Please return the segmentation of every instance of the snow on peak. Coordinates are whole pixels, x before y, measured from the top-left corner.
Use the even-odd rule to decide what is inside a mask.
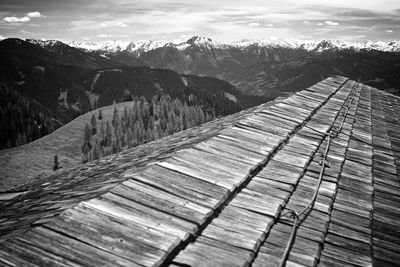
[[[378,41],[350,42],[335,40],[329,40],[325,39],[319,40],[305,40],[285,39],[281,39],[267,38],[269,39],[259,40],[243,39],[243,40],[230,43],[230,45],[243,49],[252,45],[256,45],[266,47],[283,47],[295,49],[303,49],[309,51],[321,52],[327,50],[341,50],[348,49],[356,51],[365,50],[375,50],[389,52],[400,52],[400,41],[394,41],[388,42]]]
[[[39,39],[26,39],[25,41],[29,42],[33,44],[38,45],[42,47],[51,46],[53,46],[57,44],[60,44],[61,42],[57,40],[53,40]]]
[[[113,41],[93,42],[79,42],[75,41],[69,42],[67,44],[73,47],[80,48],[84,50],[90,51],[97,50],[109,52],[117,52],[121,51],[126,50],[129,45],[132,42],[124,41],[119,41],[115,40]]]
[[[128,47],[127,51],[132,52],[145,52],[159,48],[164,46],[169,42],[162,40],[155,41],[149,40],[142,40],[135,42],[131,42],[129,46]]]
[[[164,46],[168,42],[160,40],[162,41],[141,40],[135,42],[114,40],[115,41],[91,42],[79,42],[73,41],[68,43],[68,45],[85,50],[90,51],[94,51],[94,50],[113,53],[114,52],[127,51],[132,53],[135,52],[145,52],[156,49],[156,48]]]
[[[168,41],[160,40],[156,41],[150,40],[141,40],[133,42],[125,41],[121,41],[83,42],[72,41],[67,43],[68,45],[88,51],[98,51],[108,53],[114,53],[124,51],[131,53],[139,54],[160,48],[166,46],[175,48],[179,50],[184,50],[189,47],[194,45],[212,47],[216,48],[235,47],[241,49],[246,49],[251,46],[268,47],[272,48],[277,47],[296,49],[303,49],[309,51],[321,52],[327,50],[339,50],[348,49],[356,51],[365,50],[375,50],[389,52],[400,52],[400,41],[393,41],[389,42],[379,41],[348,42],[336,40],[307,40],[285,39],[270,38],[262,39],[244,39],[237,41],[221,43],[214,40],[208,37],[194,36],[187,40],[180,40]],[[44,46],[51,44],[55,44],[56,40],[47,40],[49,41],[30,39],[29,42]]]
[[[225,44],[223,44],[212,39],[208,37],[196,36],[194,36],[192,37],[186,41],[186,44],[189,45],[198,45],[209,46],[220,47]]]
[[[96,50],[101,50],[99,49],[103,46],[102,45],[101,43],[93,42],[83,42],[75,41],[71,41],[67,43],[67,44],[72,47],[78,48],[89,51]]]

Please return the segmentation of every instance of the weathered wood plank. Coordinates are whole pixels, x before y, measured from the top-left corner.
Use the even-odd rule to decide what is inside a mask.
[[[219,175],[203,169],[201,169],[192,164],[190,164],[173,159],[169,159],[166,161],[156,163],[156,164],[165,168],[172,170],[194,177],[216,185],[221,186],[231,191],[235,190],[236,184],[239,184],[242,178],[231,179],[235,177],[222,177]]]
[[[268,162],[265,168],[264,168],[258,173],[256,177],[272,180],[282,183],[286,183],[290,185],[295,185],[302,174],[302,168],[297,167],[292,165],[277,161],[273,159]],[[289,186],[287,191],[291,192],[293,188]]]
[[[22,266],[56,266],[80,266],[76,262],[70,261],[62,257],[53,254],[47,251],[40,248],[35,247],[25,242],[18,240],[12,239],[0,244],[0,266],[13,266],[17,267]]]
[[[311,159],[311,157],[310,156],[306,156],[287,151],[284,147],[282,150],[278,151],[273,158],[276,161],[292,165],[297,167],[304,168]]]
[[[296,236],[302,237],[302,238],[311,240],[323,244],[325,237],[325,233],[320,232],[300,225],[297,229],[296,234]],[[284,234],[288,236],[291,234],[292,230],[292,225],[290,225],[282,223],[276,223],[278,224],[274,225],[274,229],[278,231],[279,232],[286,233]]]
[[[274,247],[278,249],[283,253],[284,250],[289,239],[290,233],[283,232],[279,231],[274,227],[270,232],[266,241],[260,249],[260,252],[268,252],[271,247]],[[317,242],[297,236],[293,243],[291,252],[300,253],[314,258],[318,258],[319,252],[321,250],[319,242]]]
[[[240,176],[244,176],[248,175],[249,171],[253,170],[257,165],[238,162],[228,157],[223,157],[209,153],[204,152],[196,149],[187,149],[176,153],[173,157],[174,158],[194,164],[200,164],[215,170],[217,169],[230,174]]]
[[[283,201],[281,199],[255,192],[247,189],[243,189],[230,203],[230,205],[246,209],[253,211],[270,216],[274,217],[276,218],[279,213],[281,209],[281,205]]]
[[[111,236],[118,234],[123,236],[123,239],[127,238],[128,240],[151,247],[170,253],[180,242],[180,238],[169,233],[155,229],[149,229],[148,225],[144,225],[137,223],[133,223],[124,219],[111,216],[98,210],[92,208],[83,204],[79,204],[72,209],[66,211],[61,215],[69,220],[74,220],[80,223],[95,226],[99,225],[99,229],[104,228],[108,228],[114,232]]]
[[[163,190],[173,195],[181,197],[185,199],[212,209],[216,209],[222,202],[221,202],[220,198],[224,199],[223,194],[219,195],[217,199],[208,195],[190,189],[182,186],[174,180],[172,176],[170,176],[170,179],[159,176],[153,176],[143,172],[138,174],[127,175],[124,177],[130,178],[155,187],[158,189]],[[190,187],[189,184],[185,186]],[[195,185],[192,187],[196,187]]]
[[[361,232],[368,234],[371,234],[370,223],[370,219],[368,218],[361,217],[357,215],[335,209],[335,205],[334,204],[333,209],[331,215],[331,222],[332,222],[341,226]]]
[[[266,110],[262,110],[261,112],[265,114],[278,117],[283,119],[286,120],[299,124],[303,122],[305,118],[296,118],[296,116],[292,116],[295,114],[289,114],[284,111],[274,110],[268,109]]]
[[[267,122],[263,122],[253,119],[249,119],[248,117],[248,119],[240,121],[237,125],[241,127],[254,128],[269,133],[284,137],[287,137],[291,131],[291,129],[284,128],[277,125],[271,124]]]
[[[124,177],[134,178],[142,181],[143,182],[164,188],[164,184],[168,184],[176,188],[184,190],[192,190],[201,194],[210,197],[219,203],[225,200],[229,194],[229,190],[222,187],[178,172],[170,170],[166,168],[156,165],[152,165],[151,167],[147,168],[142,172],[140,172],[140,177],[138,176],[139,174],[127,172]],[[186,194],[179,193],[180,196],[184,196]],[[191,199],[196,199],[191,197],[187,196]],[[215,201],[209,200],[213,203]],[[189,191],[188,194],[192,194]],[[202,203],[206,203],[203,200]]]
[[[267,114],[260,112],[255,115],[256,116],[258,117],[254,119],[262,119],[262,121],[269,125],[272,125],[287,129],[291,131],[293,131],[298,125],[298,123],[291,121],[272,115]],[[253,119],[253,117],[249,117],[247,118]]]
[[[83,202],[83,204],[111,216],[123,219],[132,223],[144,225],[176,236],[185,241],[189,237],[189,233],[194,235],[198,230],[198,227],[194,224],[153,209],[122,197],[109,193],[102,196],[102,199],[93,199],[89,201]]]
[[[372,266],[371,257],[351,250],[347,250],[347,249],[343,247],[339,247],[335,245],[332,245],[328,243],[324,243],[324,249],[322,252],[322,256],[324,256],[343,262],[348,265],[349,264],[353,264],[351,265],[370,267]]]
[[[367,257],[371,255],[370,247],[370,243],[361,242],[357,240],[346,237],[336,235],[329,233],[326,236],[325,243],[328,243],[344,249],[352,251],[355,253],[359,253],[359,254],[367,256]]]
[[[286,202],[288,199],[290,195],[290,193],[286,191],[278,189],[265,182],[265,179],[261,179],[253,178],[247,186],[246,188],[253,191],[267,195],[278,198],[282,199],[282,204]]]
[[[285,150],[295,153],[300,154],[304,156],[308,156],[311,157],[317,149],[317,147],[311,144],[298,143],[298,142],[291,139],[287,145],[285,146]]]
[[[241,130],[237,130],[241,128],[238,128],[233,131],[225,131],[221,132],[218,136],[226,139],[237,140],[243,143],[249,143],[254,145],[252,146],[261,147],[274,148],[280,144],[284,139],[284,137],[277,136],[272,134],[258,135],[253,132]]]
[[[223,220],[218,220],[216,219],[203,231],[202,236],[208,238],[233,246],[245,249],[252,251],[256,251],[260,244],[261,243],[260,239],[264,233],[244,228],[238,229],[237,225],[235,228],[232,227],[228,224],[223,223]]]
[[[189,244],[183,251],[181,251],[173,261],[176,263],[183,264],[191,266],[248,266],[252,259],[254,254],[247,250],[237,248],[233,246],[226,245],[208,238],[200,237],[195,241],[197,242]]]
[[[228,157],[240,162],[257,165],[265,161],[265,156],[258,153],[256,153],[234,146],[222,143],[211,139],[206,142],[203,142],[195,145],[193,148],[198,149],[205,152],[210,153],[224,157]]]
[[[168,193],[162,191],[133,180],[128,180],[111,190],[112,193],[119,195],[136,202],[151,207],[155,209],[198,224],[202,224],[212,213],[212,209],[204,207],[204,206]]]
[[[259,127],[254,127],[248,126],[244,124],[238,123],[239,124],[235,124],[235,126],[231,128],[231,130],[236,131],[238,131],[244,134],[250,134],[255,137],[256,135],[262,138],[261,140],[265,139],[267,137],[271,138],[269,139],[281,140],[286,138],[288,130],[285,130],[286,134],[281,132],[275,133],[274,133],[272,129],[276,127],[267,126],[269,127],[264,129],[259,129]]]
[[[278,248],[271,244],[266,244],[258,254],[252,266],[267,266],[265,265],[271,266],[278,267],[281,262],[282,257],[283,253],[283,249]],[[296,251],[293,249],[290,253],[287,261],[285,266],[289,267],[290,266],[297,267],[310,266],[308,267],[315,266],[316,262],[315,258],[304,254],[304,253]]]
[[[238,224],[251,228],[260,232],[268,232],[274,221],[274,217],[267,216],[245,209],[231,205],[227,205],[222,211],[218,218],[227,222],[233,225]]]
[[[159,265],[167,258],[167,252],[160,249],[163,246],[167,251],[172,249],[179,244],[180,239],[175,237],[168,247],[162,244],[158,245],[154,242],[149,245],[145,238],[154,237],[149,234],[138,233],[137,229],[109,220],[108,221],[106,216],[92,216],[89,209],[70,209],[64,214],[45,226],[46,227],[69,236],[73,236],[76,239],[84,243],[127,259],[131,259],[134,262],[141,265]],[[107,220],[106,224],[103,220]]]
[[[227,136],[223,136],[219,135],[213,139],[224,144],[235,146],[242,149],[248,150],[253,153],[257,153],[266,157],[271,153],[269,152],[273,150],[271,146],[266,143],[258,144],[251,142],[246,138],[245,139],[241,138],[242,139]]]
[[[18,237],[18,239],[30,244],[32,246],[48,251],[53,254],[67,259],[70,261],[76,262],[81,265],[86,266],[106,266],[110,265],[117,266],[140,266],[129,260],[82,242],[62,234],[53,231],[47,228],[41,227],[36,227],[22,236]]]

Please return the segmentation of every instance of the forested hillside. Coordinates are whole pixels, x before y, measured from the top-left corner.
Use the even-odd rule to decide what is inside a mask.
[[[53,131],[61,125],[61,123],[54,119],[48,110],[38,103],[32,101],[15,91],[11,90],[5,85],[1,83],[0,88],[0,149],[5,149],[25,144],[44,136]]]
[[[135,99],[130,107],[125,106],[123,110],[118,110],[115,105],[112,120],[104,120],[101,109],[99,111],[96,117],[94,113],[82,130],[83,134],[83,142],[81,148],[83,162],[91,161],[110,154],[122,151],[124,149],[133,147],[201,124],[216,117],[213,109],[209,109],[203,110],[201,106],[193,104],[189,105],[177,98],[173,99],[168,95],[164,94],[160,96],[154,96],[149,102],[143,97]],[[192,99],[191,103],[196,102]]]

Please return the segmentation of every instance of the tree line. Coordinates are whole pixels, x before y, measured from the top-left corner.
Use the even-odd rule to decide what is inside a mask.
[[[125,106],[123,110],[118,110],[115,105],[111,121],[104,120],[101,108],[97,114],[93,114],[90,120],[85,125],[83,131],[83,141],[81,148],[83,162],[91,161],[110,154],[119,152],[125,149],[133,147],[201,124],[214,119],[216,115],[214,109],[209,109],[205,112],[200,105],[190,104],[177,98],[173,99],[168,94],[154,95],[150,101],[143,97],[134,98],[130,107]]]

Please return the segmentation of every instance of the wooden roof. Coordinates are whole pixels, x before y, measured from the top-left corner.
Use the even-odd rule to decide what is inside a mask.
[[[321,166],[319,162],[327,144],[327,137],[324,133],[344,120],[343,127],[337,137],[332,139],[327,157],[330,165],[325,171],[315,204],[299,227],[286,266],[397,266],[400,258],[400,98],[343,77],[331,77],[285,99],[268,103],[141,146],[64,172],[45,181],[35,183],[0,202],[0,266],[149,266],[160,265],[183,266],[273,266],[278,265],[291,232],[292,219],[280,216],[288,210],[300,210],[307,205],[316,187]]]

